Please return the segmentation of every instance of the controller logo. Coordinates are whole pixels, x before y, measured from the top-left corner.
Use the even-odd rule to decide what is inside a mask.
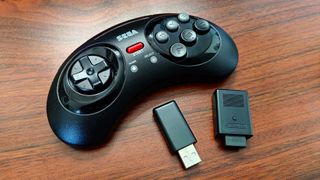
[[[130,37],[135,35],[138,34],[138,31],[137,31],[133,29],[133,30],[127,32],[117,36],[118,37],[116,37],[119,42]]]

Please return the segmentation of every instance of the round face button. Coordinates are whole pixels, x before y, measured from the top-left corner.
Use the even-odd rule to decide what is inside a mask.
[[[171,55],[175,57],[176,58],[180,58],[184,57],[187,53],[187,49],[186,46],[180,43],[176,43],[174,44],[170,47],[170,51]]]
[[[195,42],[195,41],[197,37],[196,33],[192,30],[190,29],[185,29],[181,34],[181,38],[184,42],[188,43],[192,43]]]
[[[195,21],[194,26],[196,30],[197,31],[201,33],[205,33],[209,31],[210,27],[210,25],[206,20],[198,19],[200,20],[196,20],[196,23]]]
[[[136,73],[138,71],[138,67],[136,65],[132,65],[130,68],[131,72]]]
[[[178,20],[181,22],[185,23],[189,21],[190,20],[190,16],[188,14],[184,13],[180,13],[178,16]]]
[[[150,62],[154,64],[155,62],[156,64],[158,60],[156,56],[151,56],[150,58]]]
[[[160,31],[156,33],[156,40],[161,43],[163,43],[167,42],[169,38],[168,34],[164,31]]]
[[[179,25],[176,21],[172,20],[168,21],[166,24],[166,28],[170,31],[177,31],[179,27]]]

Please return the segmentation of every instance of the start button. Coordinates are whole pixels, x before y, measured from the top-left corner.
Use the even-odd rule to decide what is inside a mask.
[[[127,48],[127,53],[131,54],[132,53],[133,53],[143,48],[144,46],[145,45],[141,42],[139,42],[137,43],[132,45]]]

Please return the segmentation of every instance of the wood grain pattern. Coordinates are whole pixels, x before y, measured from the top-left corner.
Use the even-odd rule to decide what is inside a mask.
[[[233,1],[229,0],[213,1],[130,0],[122,1],[56,1],[40,0],[11,1],[1,0],[0,6],[0,179],[57,179],[66,178],[89,179],[140,178],[144,179],[167,178],[215,178],[246,179],[271,178],[320,179],[320,16],[320,0],[292,0],[288,1],[276,0]],[[157,13],[183,11],[210,20],[224,28],[234,39],[239,49],[240,61],[235,73],[221,83],[200,83],[177,85],[165,88],[147,95],[138,101],[132,109],[125,116],[111,141],[100,148],[86,151],[73,149],[59,141],[49,127],[46,115],[46,99],[49,87],[58,68],[70,53],[89,38],[109,27],[136,17]],[[249,140],[249,147],[238,151],[225,150],[213,136],[213,117],[211,97],[213,90],[219,87],[249,90],[254,130],[254,137]],[[152,108],[171,99],[176,100],[198,140],[196,146],[203,162],[187,171],[183,169],[178,157],[170,152],[152,116]]]

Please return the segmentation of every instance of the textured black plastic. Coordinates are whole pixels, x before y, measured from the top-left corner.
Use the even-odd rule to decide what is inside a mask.
[[[250,110],[249,105],[249,100],[247,91],[237,90],[217,89],[214,93],[213,99],[215,107],[214,106],[216,119],[215,120],[215,133],[217,137],[223,137],[225,141],[225,146],[243,147],[247,146],[246,145],[246,138],[250,138],[253,134],[251,118]]]
[[[197,141],[192,132],[184,117],[175,101],[171,101],[153,109],[153,111],[155,118],[159,124],[169,144],[172,151],[175,152],[191,144],[193,144],[197,142]]]
[[[210,23],[212,36],[211,44],[202,52],[192,52],[190,47],[190,58],[188,55],[183,59],[179,59],[179,62],[158,47],[151,36],[156,25],[169,19],[176,18],[178,14],[157,14],[138,18],[120,24],[103,31],[86,42],[74,51],[65,61],[59,69],[52,83],[47,100],[47,114],[50,125],[54,133],[63,141],[68,144],[81,146],[96,145],[103,143],[112,133],[117,123],[133,101],[146,90],[159,84],[163,84],[167,82],[171,82],[175,79],[195,79],[199,80],[208,79],[221,79],[229,75],[236,67],[238,60],[238,52],[235,44],[228,34],[215,24]],[[86,55],[98,55],[107,59],[112,71],[112,78],[105,89],[101,89],[95,93],[83,94],[72,87],[68,78],[70,71],[70,67],[80,58]],[[130,46],[142,41],[144,48],[134,53],[127,53],[126,49]],[[153,55],[157,58],[156,64],[150,60]],[[132,72],[132,65],[138,67],[138,71]],[[199,17],[190,16],[194,22]],[[201,43],[199,38],[196,43]],[[196,58],[192,55],[198,55]]]

